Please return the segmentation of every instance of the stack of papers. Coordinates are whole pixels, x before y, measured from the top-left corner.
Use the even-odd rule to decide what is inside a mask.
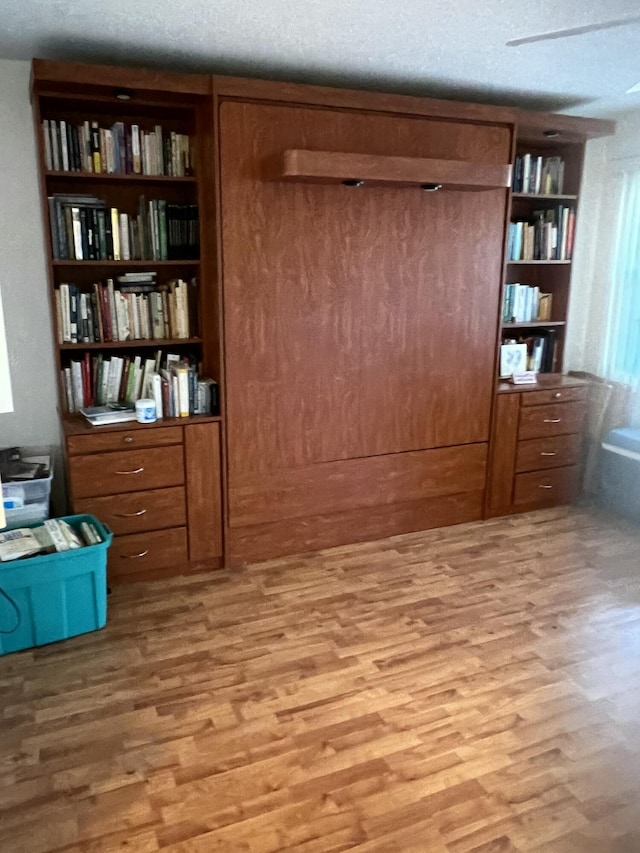
[[[106,425],[136,420],[135,408],[131,407],[116,407],[109,404],[102,406],[86,407],[79,410],[93,426]]]

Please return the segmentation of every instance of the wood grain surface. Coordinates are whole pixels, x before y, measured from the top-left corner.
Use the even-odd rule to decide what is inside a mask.
[[[189,557],[191,561],[205,560],[223,555],[222,530],[221,483],[220,458],[220,424],[202,424],[186,426],[184,431],[185,439],[185,472],[188,500],[189,538]]]
[[[257,477],[250,474],[240,474],[233,478],[229,491],[230,527],[236,527],[315,515],[321,506],[333,512],[342,512],[360,508],[405,503],[422,499],[478,491],[485,487],[487,444],[474,444],[459,447],[443,448],[332,462],[266,473]]]
[[[359,179],[370,185],[387,184],[399,186],[419,186],[423,184],[434,184],[446,191],[450,189],[472,191],[511,187],[511,167],[506,161],[503,165],[428,158],[405,157],[297,149],[288,149],[267,165],[265,176],[278,180],[325,183],[341,183],[345,180]]]
[[[520,395],[514,394],[497,395],[495,406],[492,438],[490,447],[491,453],[487,485],[486,514],[490,517],[505,515],[511,511],[512,502],[513,480],[517,443],[520,406]]]
[[[224,102],[220,109],[222,219],[228,459],[230,484],[237,473],[256,473],[329,461],[488,440],[494,350],[486,342],[496,338],[506,191],[497,190],[485,193],[425,193],[417,189],[357,188],[265,182],[260,171],[263,160],[287,148],[302,147],[392,155],[444,158],[501,164],[508,160],[510,137],[507,128],[280,106]]]
[[[583,430],[586,414],[586,403],[581,401],[564,403],[550,404],[540,406],[522,407],[518,435],[519,439],[541,438],[554,435],[579,433]]]
[[[74,457],[70,459],[69,470],[71,493],[74,501],[79,498],[93,497],[174,486],[183,484],[185,478],[183,449],[181,445],[172,445],[168,447],[157,447],[118,451]]]
[[[5,853],[156,853],[338,853],[633,853],[640,849],[640,661],[634,651],[640,641],[639,529],[587,511],[548,510],[277,561],[233,572],[117,587],[111,597],[105,630],[0,659],[0,849]]]

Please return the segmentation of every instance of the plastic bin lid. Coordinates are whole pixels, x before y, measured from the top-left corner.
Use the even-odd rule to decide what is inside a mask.
[[[636,454],[640,454],[640,428],[622,428],[610,431],[603,440],[602,445],[603,449],[618,450],[624,450]]]

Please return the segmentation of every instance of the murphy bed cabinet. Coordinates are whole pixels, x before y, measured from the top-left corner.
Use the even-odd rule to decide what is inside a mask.
[[[56,360],[61,372],[75,351],[110,350],[129,355],[157,343],[193,358],[220,386],[221,414],[101,428],[87,427],[76,413],[63,416],[72,510],[93,512],[116,529],[109,559],[110,577],[124,579],[234,564],[522,510],[574,497],[570,488],[530,501],[532,474],[547,469],[517,457],[545,435],[525,437],[526,397],[541,414],[547,402],[497,386],[499,343],[515,331],[503,313],[505,286],[518,280],[553,296],[550,318],[532,320],[527,329],[555,332],[553,372],[540,381],[560,387],[563,349],[571,265],[564,260],[522,265],[507,262],[509,223],[562,201],[511,193],[513,164],[523,154],[564,158],[566,201],[576,207],[585,140],[614,132],[611,123],[483,105],[259,81],[33,61],[34,104],[40,144],[43,211],[47,225],[52,193],[103,193],[108,205],[135,213],[139,195],[199,209],[199,253],[157,262],[55,260],[47,227],[52,312],[56,323],[56,288],[70,280],[90,292],[95,279],[142,268],[156,270],[157,280],[197,279],[197,325],[184,340],[57,345]],[[189,136],[193,161],[186,175],[90,175],[46,169],[42,119],[67,119],[122,121]],[[577,418],[562,440],[563,470],[580,471],[573,454],[582,425]]]

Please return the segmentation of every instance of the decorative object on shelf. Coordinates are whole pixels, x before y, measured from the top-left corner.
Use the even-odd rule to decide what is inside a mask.
[[[501,378],[506,378],[515,373],[521,373],[527,370],[527,348],[526,344],[511,342],[507,342],[501,345],[500,354],[500,374]]]

